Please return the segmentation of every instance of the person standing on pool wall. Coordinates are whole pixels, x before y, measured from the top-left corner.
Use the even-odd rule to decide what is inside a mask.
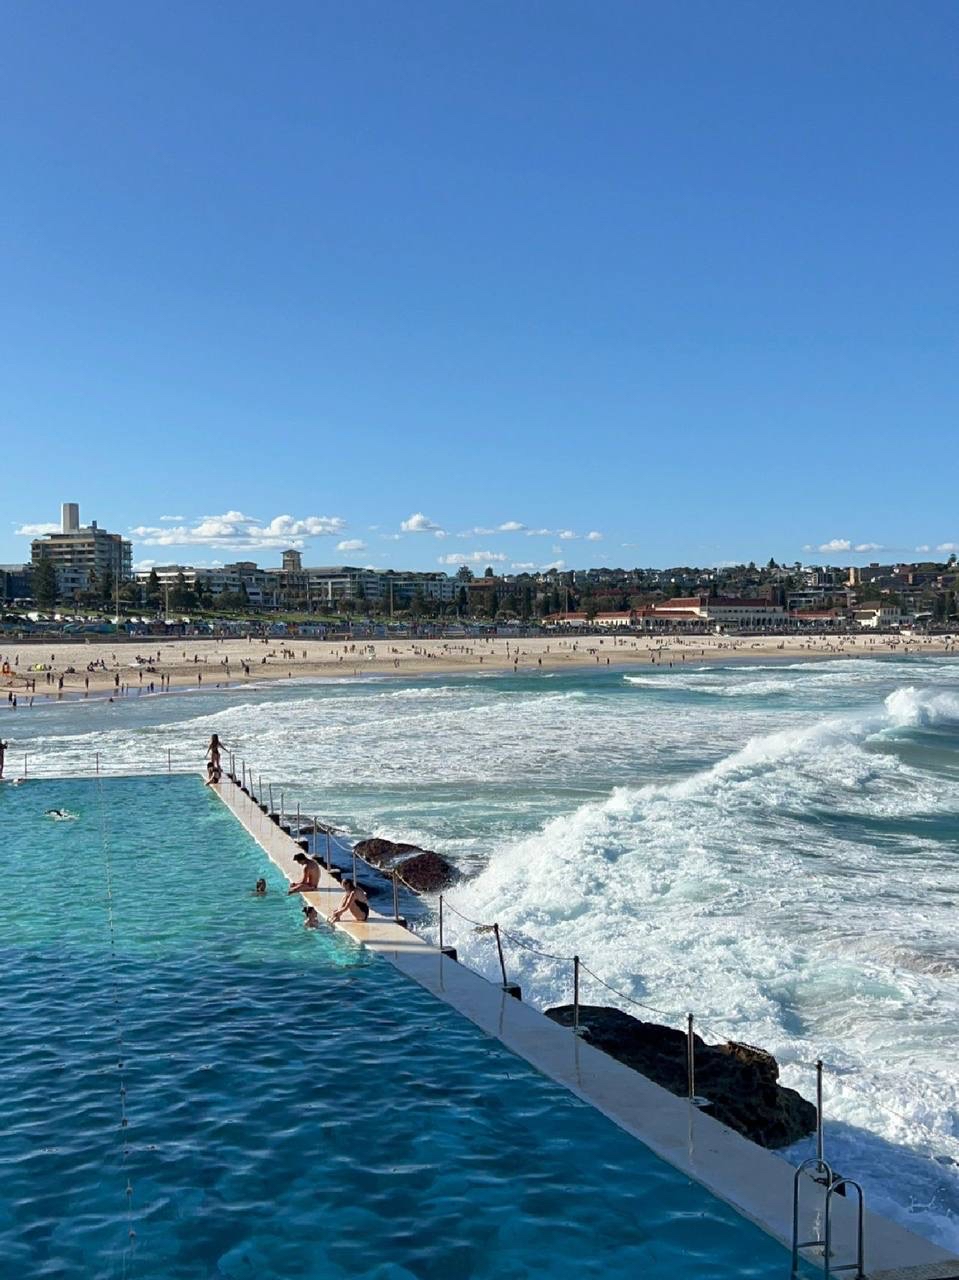
[[[218,773],[221,769],[220,760],[220,754],[221,744],[217,733],[213,733],[206,754],[209,758],[211,764]]]

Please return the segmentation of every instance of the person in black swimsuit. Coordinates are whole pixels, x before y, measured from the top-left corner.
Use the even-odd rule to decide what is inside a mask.
[[[338,907],[329,918],[331,924],[339,921],[348,911],[356,921],[364,922],[369,918],[370,909],[366,894],[363,888],[349,879],[344,879],[342,883],[345,891],[344,898]]]

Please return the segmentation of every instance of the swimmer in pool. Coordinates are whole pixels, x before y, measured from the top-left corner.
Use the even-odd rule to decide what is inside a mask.
[[[316,908],[311,905],[307,905],[303,907],[304,923],[304,927],[308,929],[315,929],[319,927],[319,917]]]
[[[46,816],[50,816],[53,820],[59,821],[70,820],[75,820],[77,815],[69,811],[58,809],[46,810]]]
[[[261,878],[257,880],[253,893],[256,896],[265,896],[267,892],[267,886],[265,878]]]
[[[363,888],[349,879],[344,879],[342,883],[345,890],[344,898],[338,907],[329,918],[330,922],[334,923],[340,920],[347,911],[356,921],[364,922],[369,918],[370,909],[366,893]]]

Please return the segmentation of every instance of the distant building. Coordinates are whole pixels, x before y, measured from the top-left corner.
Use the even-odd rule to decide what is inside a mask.
[[[15,600],[28,599],[32,597],[32,567],[28,564],[1,564],[0,569],[0,602],[8,603]]]
[[[289,549],[282,552],[282,571],[299,573],[302,569],[302,555],[300,551],[293,549]]]
[[[866,627],[877,629],[900,625],[902,618],[899,605],[894,605],[886,601],[865,602],[853,609],[853,618],[860,627]]]
[[[763,598],[711,597],[707,595],[689,597],[679,597],[657,603],[654,607],[656,615],[667,617],[674,614],[680,619],[685,620],[697,619],[710,625],[730,626],[752,630],[774,627],[782,624],[786,618],[786,610],[781,606]]]
[[[79,504],[66,503],[62,505],[61,531],[32,540],[31,559],[35,567],[42,557],[50,560],[56,572],[58,591],[63,597],[88,588],[93,575],[99,583],[129,580],[132,574],[132,544],[120,535],[99,528],[95,521],[85,528],[79,524]]]

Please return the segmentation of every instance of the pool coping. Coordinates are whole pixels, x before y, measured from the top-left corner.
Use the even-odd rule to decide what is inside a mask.
[[[670,1165],[693,1180],[790,1250],[792,1239],[792,1203],[795,1169],[782,1157],[755,1144],[681,1098],[665,1090],[450,957],[393,919],[371,910],[368,922],[342,921],[332,926],[385,959],[542,1073],[596,1109]],[[867,1209],[865,1216],[865,1274],[868,1280],[959,1280],[959,1257]],[[226,778],[212,790],[287,879],[299,878],[293,857],[301,847],[239,786]],[[833,1215],[834,1263],[840,1265],[855,1258],[856,1209],[853,1199],[836,1196]],[[822,1229],[822,1198],[811,1178],[804,1181],[799,1232],[804,1240],[820,1236]],[[325,918],[342,897],[342,886],[321,866],[319,889],[302,895]],[[822,1266],[821,1251],[806,1251],[803,1258],[814,1266]]]

